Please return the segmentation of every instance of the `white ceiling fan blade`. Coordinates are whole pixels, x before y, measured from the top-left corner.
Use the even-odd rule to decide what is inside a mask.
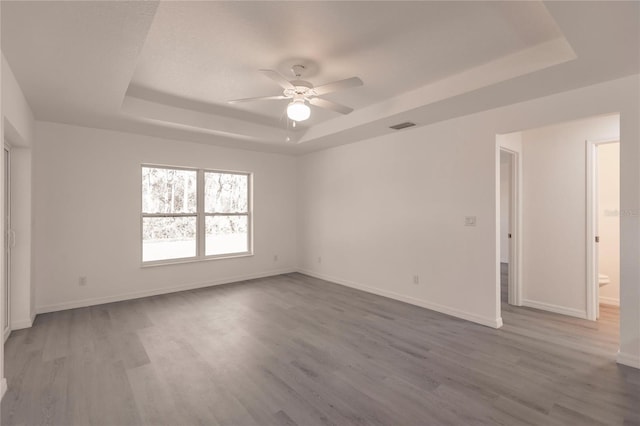
[[[309,103],[315,106],[321,107],[322,108],[331,110],[343,114],[348,114],[353,111],[353,108],[348,107],[325,99],[315,97],[310,99],[309,98]]]
[[[362,79],[356,77],[346,79],[337,81],[323,85],[315,87],[314,89],[317,95],[322,95],[333,92],[363,85]]]
[[[289,82],[286,78],[279,73],[273,70],[261,69],[259,71],[285,89],[295,89],[295,86]]]
[[[228,101],[227,102],[231,104],[235,103],[250,102],[255,101],[270,100],[274,100],[289,99],[285,96],[281,95],[277,95],[275,96],[257,97],[232,100]]]

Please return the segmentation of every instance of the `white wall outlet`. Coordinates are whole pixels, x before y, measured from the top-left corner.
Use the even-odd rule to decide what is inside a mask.
[[[85,276],[80,276],[78,282],[79,286],[86,286],[87,284],[87,277]]]
[[[419,275],[414,275],[413,278],[413,284],[419,284]]]
[[[476,216],[466,216],[465,219],[465,226],[476,226]]]
[[[276,255],[278,254],[274,255],[273,260],[275,262],[279,261],[278,260],[278,255]]]
[[[317,259],[317,263],[320,264],[322,263],[322,258],[320,255]]]

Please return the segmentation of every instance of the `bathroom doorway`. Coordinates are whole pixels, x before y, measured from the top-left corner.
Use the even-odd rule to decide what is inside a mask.
[[[600,319],[602,315],[606,315],[614,306],[616,311],[620,304],[620,145],[617,139],[615,140],[587,141],[587,249],[588,257],[587,268],[588,290],[588,317],[592,320]]]

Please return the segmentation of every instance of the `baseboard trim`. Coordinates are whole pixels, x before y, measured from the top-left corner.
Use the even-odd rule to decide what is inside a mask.
[[[618,364],[620,364],[635,368],[640,369],[640,356],[636,355],[634,357],[634,355],[618,352],[617,355],[616,360]]]
[[[6,378],[2,378],[2,379],[0,382],[0,401],[2,400],[7,390],[7,383]]]
[[[543,310],[559,314],[575,317],[583,319],[587,319],[587,315],[586,310],[580,310],[547,303],[524,299],[522,302],[522,306],[537,309]]]
[[[194,283],[171,287],[166,287],[162,288],[102,297],[86,299],[40,306],[36,308],[36,313],[40,314],[85,307],[141,298],[201,288],[233,283],[253,279],[263,278],[267,277],[296,272],[295,268],[280,269],[251,274],[234,276],[220,279]]]
[[[608,297],[600,296],[599,299],[599,303],[601,304],[615,306],[620,306],[620,302],[619,299]]]
[[[32,319],[24,319],[26,320],[21,320],[12,322],[11,325],[11,330],[13,331],[32,327],[33,321]]]
[[[299,273],[345,286],[392,299],[418,306],[462,319],[492,328],[499,328],[503,326],[502,318],[488,318],[479,316],[463,311],[443,305],[384,290],[379,289],[348,280],[343,279],[327,275],[304,269],[297,269]]]

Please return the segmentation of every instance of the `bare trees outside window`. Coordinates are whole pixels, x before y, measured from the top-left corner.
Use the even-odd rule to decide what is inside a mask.
[[[251,250],[250,174],[153,166],[142,166],[142,262],[153,262],[183,259],[194,259],[246,254],[250,254]]]
[[[248,221],[249,217],[248,208],[248,176],[244,175],[215,172],[205,172],[205,213],[206,255],[219,255],[228,252],[248,252]]]

